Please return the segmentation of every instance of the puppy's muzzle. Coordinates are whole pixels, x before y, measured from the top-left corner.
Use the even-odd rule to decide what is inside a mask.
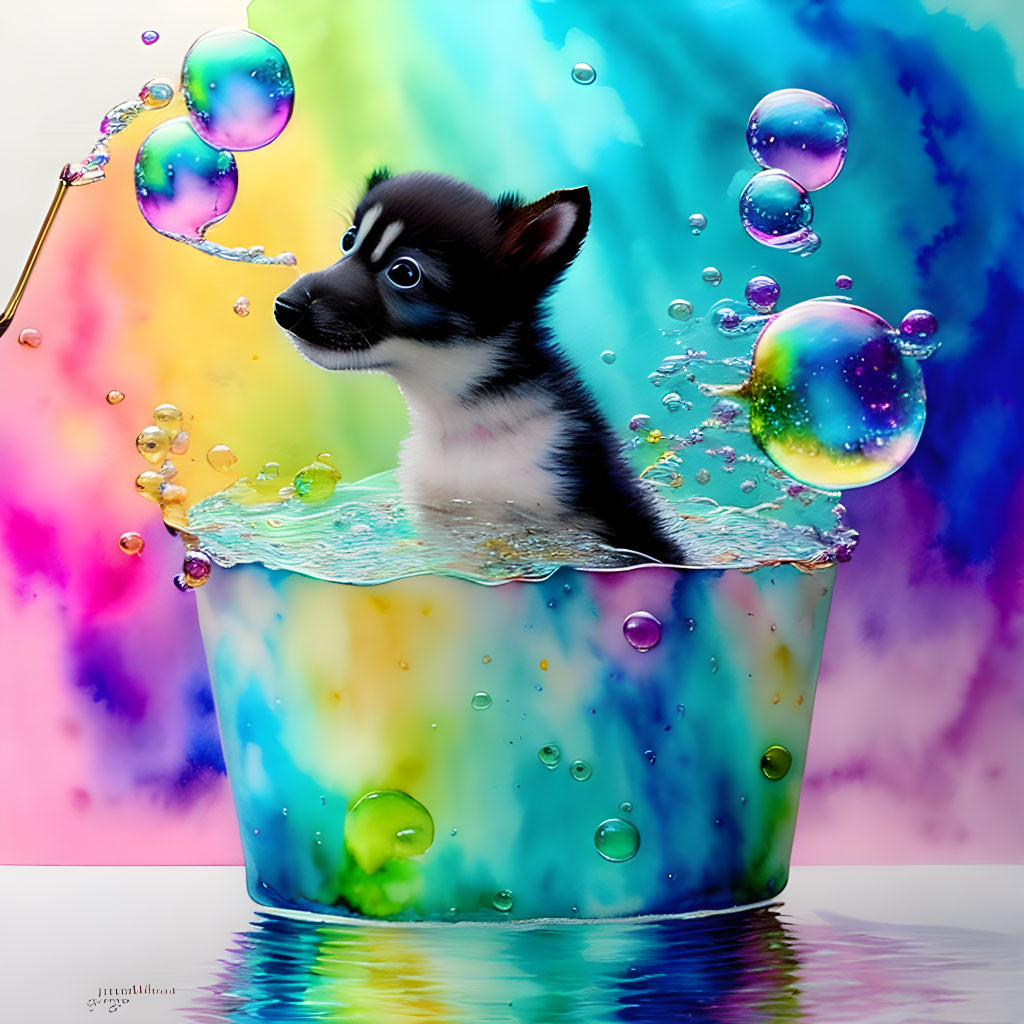
[[[301,306],[282,297],[278,297],[275,302],[274,315],[276,322],[284,329],[289,331],[294,329],[305,317],[308,311],[307,307]]]

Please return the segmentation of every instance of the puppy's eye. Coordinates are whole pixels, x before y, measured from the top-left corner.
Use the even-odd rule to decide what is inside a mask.
[[[357,232],[355,226],[351,226],[342,237],[340,241],[340,249],[343,254],[350,252],[356,244]]]
[[[411,288],[418,284],[421,279],[421,270],[416,261],[408,257],[400,257],[391,264],[386,273],[388,280],[395,286],[402,289]]]

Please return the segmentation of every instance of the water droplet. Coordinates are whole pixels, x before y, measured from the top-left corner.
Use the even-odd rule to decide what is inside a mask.
[[[697,483],[702,485],[706,484],[710,481],[711,477],[710,473],[707,469],[702,467],[695,474],[695,479]]]
[[[133,555],[138,555],[143,551],[145,544],[145,540],[136,532],[130,531],[122,534],[119,539],[118,543],[120,550],[126,554]]]
[[[237,457],[229,446],[222,444],[218,444],[211,447],[206,454],[206,458],[209,465],[214,469],[220,472],[229,472],[231,468],[237,461]]]
[[[139,97],[148,109],[161,109],[169,105],[174,95],[174,85],[167,79],[152,79],[143,86],[139,93]]]
[[[690,227],[694,235],[699,235],[707,225],[707,221],[705,215],[696,213],[689,216],[688,221]]]
[[[548,659],[540,659],[539,666],[542,671],[547,671],[549,667]]]
[[[21,344],[29,347],[36,348],[40,346],[42,342],[42,335],[39,330],[32,328],[25,328],[18,334],[18,340]]]
[[[492,900],[492,904],[494,908],[501,912],[509,912],[513,908],[514,902],[513,893],[506,889],[500,891],[495,894]]]
[[[180,573],[173,577],[173,584],[179,591],[186,592],[191,591],[192,588],[189,585],[184,574]]]
[[[138,450],[145,458],[154,463],[161,462],[169,451],[170,447],[170,439],[166,431],[157,426],[148,426],[141,431],[136,440],[136,446]]]
[[[450,831],[450,836],[454,836],[453,837],[457,835],[457,828],[451,828]]]
[[[670,302],[668,309],[668,315],[672,318],[679,321],[686,321],[690,319],[693,314],[694,310],[692,303],[684,299],[677,299]]]
[[[107,403],[111,405],[115,405],[123,401],[125,397],[124,393],[118,390],[112,390],[107,393],[106,398]]]
[[[288,813],[288,808],[283,806],[282,811],[282,815],[287,817]]]
[[[804,700],[803,695],[797,695],[795,701],[797,705],[798,706],[802,705],[803,701]]]
[[[662,628],[660,621],[651,614],[645,611],[640,611],[632,614],[626,618],[623,624],[623,633],[628,642],[637,650],[643,652],[648,651],[658,644],[661,638]]]
[[[241,317],[245,317],[249,315],[250,311],[250,300],[245,296],[240,296],[235,301],[233,305],[233,310],[235,314]]]
[[[691,617],[687,617],[689,618],[684,618],[683,623],[687,631],[691,632],[695,631],[697,624],[696,620]]]
[[[484,655],[481,660],[483,664],[488,664],[491,662],[491,658],[489,655]]]
[[[900,333],[912,339],[924,340],[930,338],[938,330],[938,321],[934,314],[929,311],[921,309],[915,309],[907,313],[900,322]]]
[[[575,780],[580,781],[586,781],[592,776],[593,772],[591,765],[587,762],[582,760],[575,760],[570,767],[570,773]]]
[[[182,427],[183,419],[181,411],[175,406],[169,403],[160,404],[154,411],[153,420],[155,425],[163,429],[171,436],[177,433]]]
[[[204,585],[208,580],[212,570],[212,562],[208,555],[200,551],[189,551],[184,558],[183,571],[186,582],[189,586],[194,588]]]
[[[717,286],[721,283],[722,275],[718,269],[712,266],[707,266],[702,272],[702,280],[713,286]]]
[[[408,671],[410,667],[409,662],[403,659],[398,659],[398,667],[404,671]]]
[[[751,493],[757,486],[757,482],[752,479],[746,479],[740,485],[740,490],[744,493]]]
[[[556,744],[549,744],[540,748],[538,752],[538,757],[543,764],[550,769],[554,769],[559,764],[561,756],[561,750]]]
[[[170,451],[175,454],[184,454],[188,449],[190,438],[188,432],[180,429],[172,438],[170,444]]]
[[[597,73],[593,66],[585,62],[578,62],[573,66],[571,74],[572,79],[578,84],[587,85],[593,84],[597,77]]]
[[[725,333],[731,332],[741,325],[741,318],[738,312],[733,309],[726,307],[715,310],[713,320],[718,329]]]
[[[750,306],[758,312],[767,313],[773,309],[779,298],[781,290],[779,285],[773,278],[766,276],[755,276],[749,280],[745,288],[745,297]]]
[[[836,278],[835,285],[839,290],[847,290],[851,289],[853,285],[853,281],[851,277],[847,275],[840,275]]]
[[[301,500],[308,503],[326,500],[332,496],[342,475],[333,467],[326,463],[315,461],[308,466],[303,468],[293,479],[296,495]]]
[[[258,471],[257,476],[257,481],[271,481],[276,480],[280,472],[280,467],[278,463],[273,461],[265,463]]]
[[[152,45],[158,41],[160,37],[158,32],[151,29],[147,29],[140,34],[141,41],[147,46]]]
[[[655,750],[649,749],[645,750],[643,755],[648,764],[652,765],[656,763],[657,756]]]
[[[360,798],[346,814],[344,824],[344,839],[346,848],[361,869],[371,876],[392,858],[405,859],[420,855],[429,850],[434,838],[434,823],[426,808],[407,793],[394,790],[370,792]]]
[[[810,228],[813,218],[813,206],[807,191],[789,175],[779,170],[764,170],[750,179],[740,196],[739,207],[741,220],[748,235],[762,244],[786,251],[801,251],[817,237]]]
[[[748,146],[753,157],[765,168],[776,168],[784,171],[809,191],[820,189],[834,180],[842,168],[847,149],[848,127],[837,105],[819,94],[804,89],[788,88],[771,92],[761,99],[750,115],[746,134]]]
[[[243,151],[261,148],[279,136],[289,121],[294,104],[294,86],[289,66],[281,50],[262,36],[247,29],[218,29],[205,34],[194,42],[185,56],[182,68],[182,91],[192,124],[203,141],[222,150]]]
[[[604,859],[614,862],[624,862],[634,858],[640,846],[640,834],[634,825],[622,819],[614,818],[606,820],[599,825],[594,836],[594,842],[598,852]]]
[[[633,812],[633,806],[631,802],[627,801],[622,801],[619,805],[619,810],[623,813],[627,814]]]
[[[766,778],[774,781],[782,779],[790,770],[792,763],[792,756],[788,749],[780,745],[772,745],[767,748],[761,759],[761,769]]]
[[[479,691],[473,695],[471,702],[472,708],[479,710],[484,710],[490,708],[493,702],[491,696],[487,693],[483,691]]]
[[[710,661],[710,665],[712,674],[717,674],[719,667],[719,663],[717,657],[711,655]]]
[[[613,364],[616,360],[616,353],[611,350],[604,350],[601,354],[602,361],[607,364]]]
[[[771,700],[772,705],[776,705],[780,702],[781,698],[780,694],[776,692],[772,695]]]

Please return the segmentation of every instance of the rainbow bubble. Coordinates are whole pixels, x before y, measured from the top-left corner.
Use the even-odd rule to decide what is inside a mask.
[[[739,201],[740,216],[744,227],[750,237],[763,244],[788,251],[802,252],[815,250],[820,242],[810,226],[813,219],[813,206],[806,190],[785,172],[778,170],[766,170],[758,173],[745,186]]]
[[[756,106],[750,116],[747,129],[747,142],[752,155],[762,167],[784,171],[809,191],[820,189],[834,180],[842,168],[847,149],[848,129],[845,119],[836,104],[816,93],[801,89],[783,89],[768,94]]]
[[[198,239],[206,228],[220,220],[229,212],[236,195],[238,184],[237,166],[233,154],[213,148],[200,138],[186,116],[164,122],[151,132],[143,142],[136,157],[135,180],[138,205],[146,221],[156,230]]]
[[[742,392],[750,401],[750,433],[768,456],[791,477],[816,488],[831,489],[865,486],[890,476],[907,461],[918,443],[925,422],[925,396],[922,373],[917,361],[901,353],[897,333],[884,319],[864,308],[834,299],[812,299],[786,309],[763,327],[754,347],[751,375]]]
[[[291,118],[294,102],[294,86],[290,69],[282,51],[266,38],[248,29],[220,29],[205,34],[196,40],[185,56],[182,69],[182,90],[191,121],[200,137],[214,147],[236,151],[253,150],[267,145],[279,136]]]

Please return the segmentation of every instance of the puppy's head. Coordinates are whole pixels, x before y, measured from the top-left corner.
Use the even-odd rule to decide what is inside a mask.
[[[402,370],[400,364],[428,357],[436,348],[479,344],[497,336],[513,324],[531,320],[540,301],[577,255],[590,221],[590,200],[587,188],[556,191],[529,205],[509,194],[495,202],[471,186],[448,176],[420,172],[391,177],[379,170],[369,178],[367,190],[340,242],[342,258],[325,269],[304,275],[276,299],[275,317],[305,358],[328,369]]]

